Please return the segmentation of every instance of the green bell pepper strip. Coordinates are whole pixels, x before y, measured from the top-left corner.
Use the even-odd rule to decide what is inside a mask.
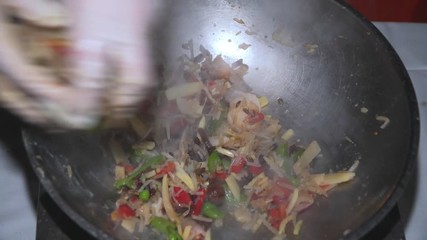
[[[208,160],[207,164],[208,170],[211,174],[214,173],[220,161],[220,158],[217,151],[215,149],[210,155],[208,158]]]
[[[169,230],[168,235],[167,233],[168,237],[168,240],[183,240],[183,239],[176,230]]]
[[[116,181],[115,186],[118,190],[126,186],[130,188],[132,187],[137,177],[141,174],[146,170],[154,166],[159,165],[166,159],[163,155],[159,155],[157,156],[151,157],[147,159],[144,163],[139,166],[130,174],[126,177],[122,179]]]
[[[202,210],[202,214],[207,217],[214,219],[220,219],[224,217],[224,213],[219,210],[213,203],[209,202],[205,202],[203,205]]]
[[[301,156],[304,151],[304,149],[299,150],[291,156],[289,156],[288,145],[287,143],[281,143],[276,150],[276,152],[277,156],[284,160],[283,161],[282,167],[285,172],[286,175],[289,180],[295,187],[299,185],[299,181],[297,177],[295,177],[292,166],[292,160],[295,159],[294,162]]]
[[[223,159],[222,161],[222,165],[223,169],[227,171],[230,167],[231,163],[232,162],[228,159]]]
[[[167,235],[169,240],[182,240],[182,238],[177,231],[176,226],[174,223],[165,218],[155,216],[151,219],[150,226],[161,233],[162,233]]]
[[[296,162],[300,156],[304,153],[305,150],[306,149],[302,148],[296,151],[296,152],[292,154],[294,162]]]
[[[277,155],[281,158],[285,158],[289,157],[288,146],[288,144],[286,143],[280,143],[276,150]]]

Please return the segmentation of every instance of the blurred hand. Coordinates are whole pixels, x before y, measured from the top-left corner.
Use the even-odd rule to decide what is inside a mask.
[[[97,123],[100,117],[107,112],[114,117],[126,117],[133,113],[138,102],[143,98],[154,83],[152,79],[152,72],[147,35],[155,10],[158,1],[142,0],[68,0],[64,3],[51,0],[0,0],[0,21],[0,69],[4,75],[0,80],[0,100],[5,106],[21,116],[28,121],[43,125],[52,125],[69,128],[88,128]],[[12,12],[19,17],[36,25],[47,28],[67,27],[71,43],[70,61],[72,68],[69,84],[59,84],[57,80],[44,69],[30,63],[11,34],[11,30],[5,19],[8,12]],[[112,72],[118,74],[112,77]]]

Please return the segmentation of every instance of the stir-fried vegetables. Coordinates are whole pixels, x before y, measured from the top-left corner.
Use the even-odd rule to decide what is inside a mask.
[[[268,97],[252,94],[242,79],[248,68],[241,60],[229,65],[220,56],[214,57],[201,46],[201,52],[194,60],[186,56],[181,58],[181,71],[185,81],[178,84],[167,82],[164,90],[153,103],[159,104],[157,113],[152,116],[138,116],[129,122],[132,132],[126,140],[113,138],[110,142],[114,157],[119,158],[115,171],[116,181],[115,186],[121,195],[117,202],[117,209],[111,214],[112,220],[121,221],[123,227],[129,230],[149,226],[170,240],[181,239],[210,239],[212,229],[221,227],[224,218],[231,217],[242,224],[243,229],[254,232],[266,229],[271,232],[272,237],[281,238],[287,233],[298,235],[304,222],[299,218],[299,213],[312,205],[317,195],[324,195],[339,184],[354,179],[358,161],[348,169],[337,172],[319,173],[310,173],[310,165],[318,156],[321,151],[320,144],[314,140],[305,148],[292,141],[295,133],[292,129],[283,130],[279,121],[272,116],[266,115],[263,111],[269,103]],[[293,229],[287,230],[288,225],[292,225]],[[155,122],[151,127],[148,121]]]

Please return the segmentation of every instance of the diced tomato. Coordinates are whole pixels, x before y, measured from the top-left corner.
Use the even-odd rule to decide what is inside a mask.
[[[171,161],[169,161],[165,163],[157,173],[158,176],[163,176],[163,175],[175,172],[176,168],[175,163]]]
[[[248,116],[247,121],[248,124],[252,125],[260,122],[264,120],[265,116],[263,113],[259,112],[257,113],[253,116]]]
[[[124,170],[125,168],[125,173],[128,174],[134,170],[135,168],[135,167],[129,164],[123,164]]]
[[[175,199],[177,204],[181,205],[190,206],[192,202],[190,195],[183,189],[180,187],[176,186],[173,188],[174,198]]]
[[[230,171],[236,173],[240,173],[243,169],[246,163],[246,158],[242,156],[238,156],[233,162],[230,168]]]
[[[254,175],[257,175],[261,173],[262,171],[263,173],[263,168],[260,166],[249,166],[249,172]]]
[[[135,203],[139,201],[139,200],[138,196],[133,196],[130,198],[130,201],[131,203]]]
[[[197,191],[198,195],[196,195],[197,197],[195,202],[193,208],[192,214],[197,216],[201,214],[202,207],[205,199],[206,197],[206,190],[202,188]]]
[[[126,204],[123,204],[118,207],[117,212],[120,218],[123,219],[130,218],[135,216],[135,211],[130,207]]]
[[[222,181],[226,181],[224,180],[228,177],[228,173],[224,171],[216,171],[215,173],[214,171],[212,178],[217,179]]]

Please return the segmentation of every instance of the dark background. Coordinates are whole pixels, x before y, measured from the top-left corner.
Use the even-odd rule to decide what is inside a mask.
[[[367,18],[372,21],[383,21],[406,22],[427,22],[427,0],[346,0],[346,2],[353,6],[357,10],[363,15]]]

